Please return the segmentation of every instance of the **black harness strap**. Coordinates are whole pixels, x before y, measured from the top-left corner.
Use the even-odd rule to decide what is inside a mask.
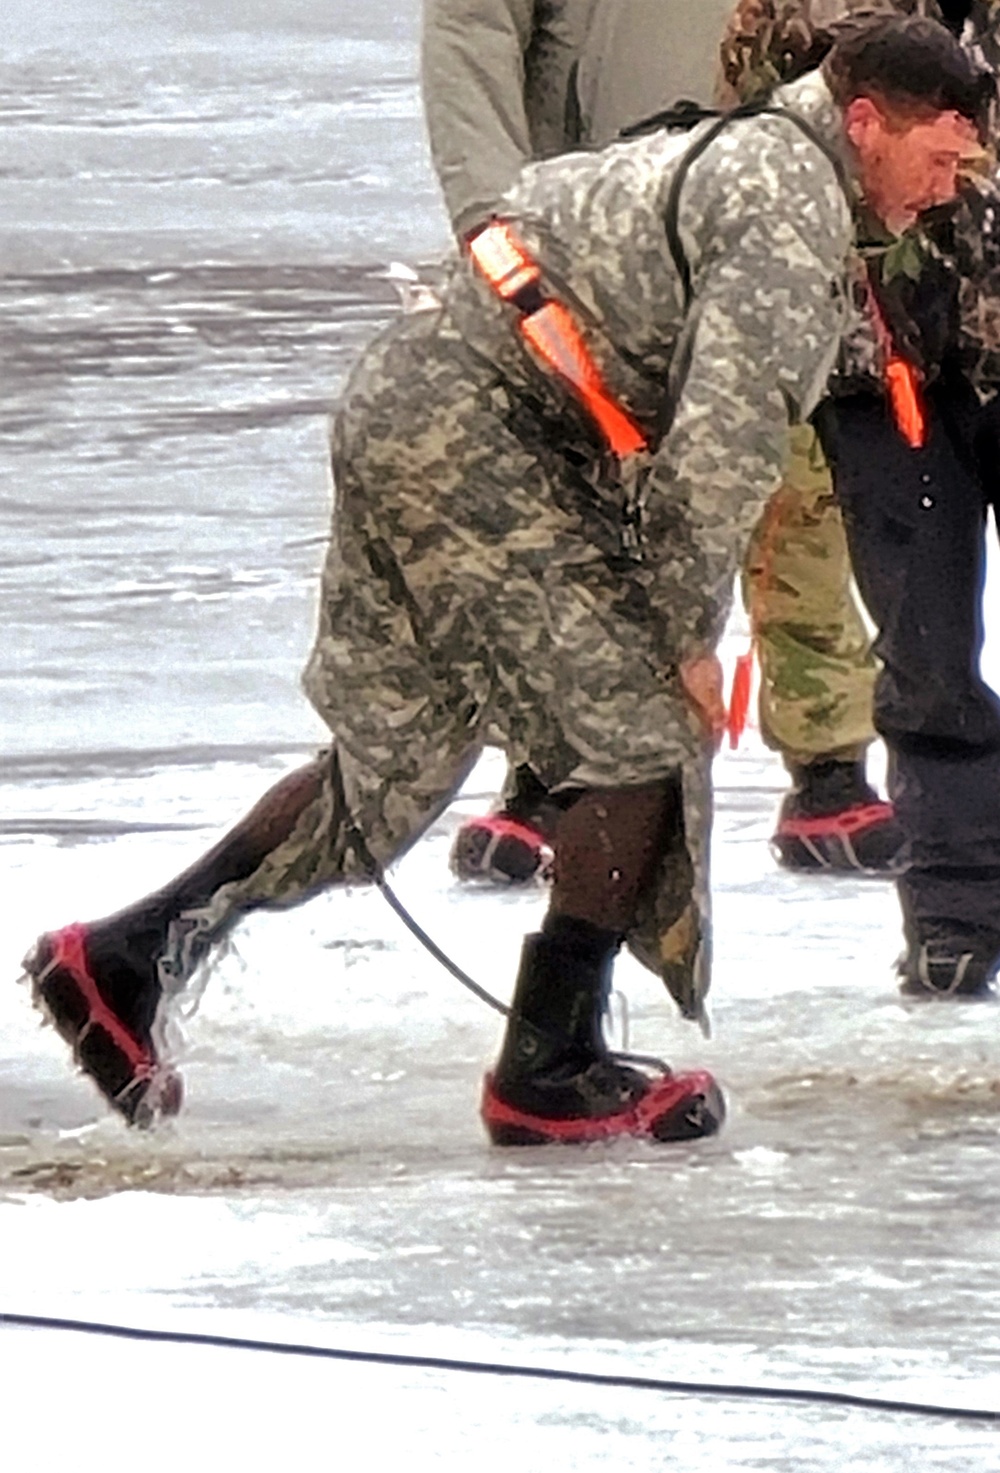
[[[809,123],[794,111],[766,103],[739,107],[725,113],[682,107],[674,108],[628,130],[628,136],[635,136],[653,127],[686,126],[711,118],[715,120],[686,152],[679,162],[668,193],[665,215],[665,228],[668,246],[682,285],[685,309],[690,306],[692,297],[691,270],[680,238],[679,223],[680,193],[691,167],[732,121],[762,116],[773,116],[790,120],[819,149],[832,165],[845,195],[849,200],[849,185],[843,162]]]

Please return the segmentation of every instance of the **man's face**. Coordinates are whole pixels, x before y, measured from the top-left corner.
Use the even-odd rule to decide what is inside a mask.
[[[901,116],[882,109],[870,98],[857,98],[849,105],[845,115],[846,134],[854,147],[863,194],[869,206],[893,234],[906,230],[923,210],[949,201],[957,195],[962,167],[983,154],[974,124],[954,111]]]

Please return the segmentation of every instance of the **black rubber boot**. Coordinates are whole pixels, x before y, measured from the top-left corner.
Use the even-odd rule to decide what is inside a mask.
[[[494,1086],[499,1096],[521,1108],[555,1118],[613,1112],[643,1091],[646,1081],[639,1072],[612,1063],[604,1040],[602,1022],[610,994],[611,974],[618,940],[582,921],[573,924],[594,933],[591,946],[584,933],[579,944],[543,932],[525,937],[509,1022],[494,1073]],[[595,1065],[603,1066],[595,1080],[590,1074]]]
[[[178,1113],[182,1097],[182,1080],[166,1056],[164,996],[155,961],[164,936],[159,929],[129,931],[112,920],[89,926],[75,924],[42,936],[23,964],[32,985],[33,1000],[69,1044],[82,1071],[91,1078],[110,1104],[132,1125],[149,1126],[160,1116]]]
[[[995,925],[977,926],[966,916],[959,919],[947,903],[954,893],[954,883],[945,877],[939,877],[942,881],[940,912],[928,914],[927,905],[934,892],[922,887],[919,907],[909,884],[898,887],[903,922],[904,950],[897,962],[901,993],[907,998],[921,1000],[935,999],[996,1000],[995,982],[1000,962],[1000,939]]]
[[[526,937],[504,1042],[494,1071],[485,1081],[481,1115],[493,1142],[500,1145],[579,1143],[622,1135],[650,1136],[660,1140],[689,1139],[716,1131],[725,1113],[721,1095],[711,1076],[703,1071],[653,1078],[612,1056],[604,1042],[602,1022],[609,995],[613,962],[619,937],[588,923],[559,917],[547,922],[547,931]]]
[[[529,883],[544,875],[551,865],[551,851],[541,831],[501,809],[499,813],[468,819],[459,829],[454,840],[449,861],[453,873],[461,880],[483,882],[503,886]]]
[[[826,757],[804,765],[788,764],[794,787],[783,802],[771,847],[780,865],[793,870],[892,874],[897,868],[904,839],[892,805],[881,799],[866,779],[864,761],[846,762]]]

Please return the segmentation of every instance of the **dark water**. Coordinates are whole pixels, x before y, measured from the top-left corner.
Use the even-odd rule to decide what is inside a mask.
[[[393,255],[437,249],[444,231],[432,178],[426,167],[416,79],[418,0],[275,0],[83,0],[68,6],[53,0],[6,0],[0,86],[3,167],[0,171],[0,253],[12,268],[187,264],[207,262],[376,263]]]

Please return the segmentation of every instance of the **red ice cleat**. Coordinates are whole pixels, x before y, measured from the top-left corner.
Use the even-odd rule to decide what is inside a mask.
[[[725,1101],[719,1086],[708,1071],[696,1070],[651,1079],[608,1059],[599,1066],[605,1075],[612,1068],[621,1072],[623,1107],[611,1113],[554,1118],[518,1108],[499,1097],[492,1073],[485,1077],[481,1108],[482,1119],[494,1144],[504,1146],[556,1144],[583,1144],[625,1136],[649,1138],[660,1142],[692,1140],[717,1133],[725,1117]],[[579,1079],[581,1102],[597,1102],[597,1094],[586,1077],[597,1070],[595,1066]]]
[[[23,964],[31,981],[33,1000],[72,1049],[75,1060],[111,1104],[132,1125],[147,1127],[158,1117],[177,1114],[182,1102],[182,1078],[162,1059],[156,1036],[161,1032],[163,991],[152,964],[138,962],[121,946],[102,938],[97,944],[95,930],[81,923],[42,936]]]
[[[486,881],[505,885],[526,883],[545,870],[551,861],[552,855],[543,835],[529,824],[502,814],[494,814],[472,819],[462,825],[457,832],[450,858],[451,868],[459,879]]]
[[[831,758],[818,758],[806,764],[790,766],[794,786],[783,801],[771,847],[778,862],[789,870],[893,874],[900,868],[904,837],[892,803],[882,801],[866,779],[863,760],[842,761]]]
[[[796,870],[858,872],[877,874],[891,873],[897,865],[902,842],[902,836],[892,803],[877,801],[821,816],[782,816],[772,840],[775,855],[784,867]]]

